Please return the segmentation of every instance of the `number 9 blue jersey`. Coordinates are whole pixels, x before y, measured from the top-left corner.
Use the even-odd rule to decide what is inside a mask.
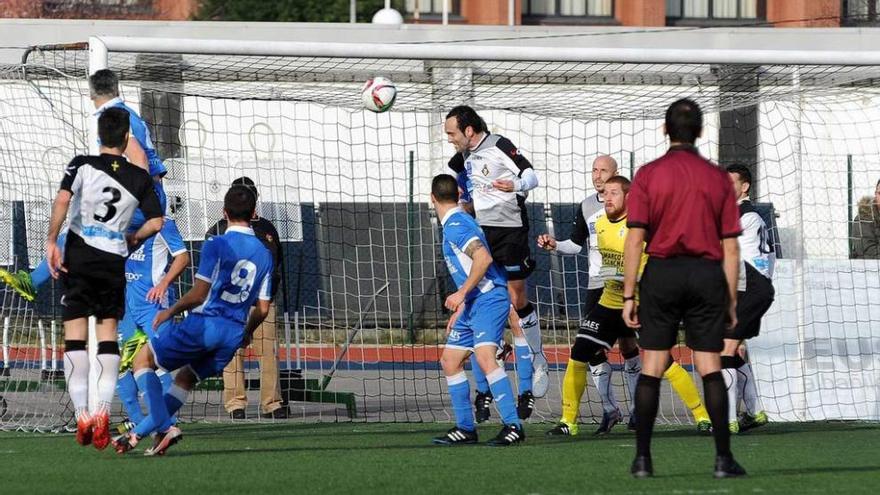
[[[252,229],[246,227],[230,226],[223,235],[210,238],[203,244],[198,271],[194,277],[211,284],[210,292],[204,303],[192,311],[196,313],[209,317],[220,317],[243,324],[247,321],[249,311],[257,299],[264,300],[271,300],[271,275],[273,268],[272,256],[260,240],[256,238]]]

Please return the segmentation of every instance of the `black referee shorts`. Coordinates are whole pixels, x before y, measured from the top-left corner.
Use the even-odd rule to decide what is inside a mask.
[[[531,256],[528,227],[500,227],[484,226],[482,229],[486,237],[493,260],[504,268],[509,280],[525,280],[533,272],[535,264]]]
[[[641,328],[639,332],[639,346],[648,350],[668,350],[676,344],[680,322],[684,322],[687,346],[696,351],[720,352],[723,348],[727,317],[728,300],[726,279],[720,262],[699,258],[681,257],[665,259],[651,257],[648,261],[639,284],[639,294],[640,302],[638,312]]]
[[[71,253],[69,249],[65,255],[67,272],[60,272],[64,294],[62,298],[62,320],[66,321],[93,316],[99,320],[106,318],[121,320],[125,311],[125,260],[120,257],[97,257],[81,249]]]
[[[726,338],[744,340],[756,337],[759,333],[762,318],[774,301],[775,291],[771,282],[749,263],[745,263],[746,291],[738,292],[737,307],[737,326],[732,330],[728,331]]]

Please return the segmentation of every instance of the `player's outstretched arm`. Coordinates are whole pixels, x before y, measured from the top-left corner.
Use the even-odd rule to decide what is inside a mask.
[[[128,162],[149,172],[149,160],[144,149],[137,140],[132,135],[129,139],[124,153]]]
[[[159,232],[162,228],[164,224],[164,218],[160,216],[147,220],[135,233],[128,236],[128,242],[131,247],[139,244],[145,240]]]
[[[53,204],[46,246],[47,259],[49,271],[53,278],[58,278],[58,271],[61,267],[62,259],[62,253],[57,241],[62,225],[66,217],[68,212],[72,194],[69,190],[63,189],[59,191]]]
[[[203,303],[207,297],[210,291],[211,285],[210,283],[200,278],[196,278],[191,289],[178,300],[172,307],[157,314],[153,322],[153,328],[156,329],[163,323],[171,318],[175,315],[191,309]]]

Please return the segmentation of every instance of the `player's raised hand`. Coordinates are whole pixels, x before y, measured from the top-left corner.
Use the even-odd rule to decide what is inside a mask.
[[[552,251],[556,249],[557,243],[555,239],[551,235],[547,234],[542,234],[537,237],[537,243],[538,247],[548,251]]]
[[[638,317],[638,312],[637,314],[638,307],[634,300],[626,300],[623,307],[622,314],[623,319],[625,323],[628,327],[636,329],[641,327]]]
[[[492,182],[492,185],[494,188],[503,192],[514,192],[515,188],[515,183],[511,180],[507,180],[499,179]]]

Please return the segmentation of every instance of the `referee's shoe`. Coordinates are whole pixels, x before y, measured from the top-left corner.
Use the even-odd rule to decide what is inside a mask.
[[[736,462],[732,455],[728,456],[716,456],[714,476],[717,479],[736,477],[744,476],[747,474],[744,468]]]

